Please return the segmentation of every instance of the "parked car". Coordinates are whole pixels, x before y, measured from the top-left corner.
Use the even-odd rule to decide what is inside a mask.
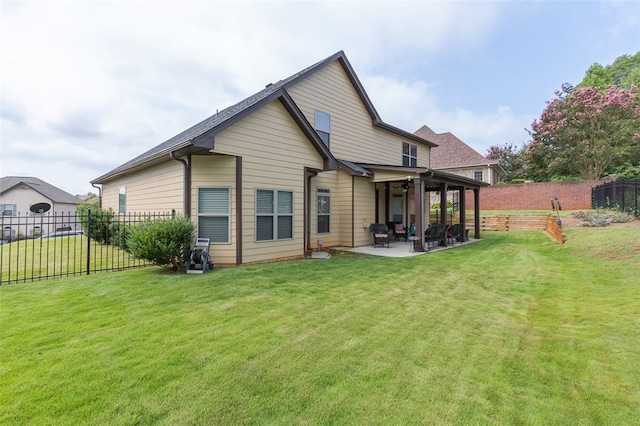
[[[70,236],[80,235],[84,235],[84,231],[80,230],[67,230],[63,231],[58,231],[42,236],[41,239],[52,238]]]

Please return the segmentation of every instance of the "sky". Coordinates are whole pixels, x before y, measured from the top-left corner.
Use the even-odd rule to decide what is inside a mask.
[[[578,84],[591,64],[610,65],[618,56],[640,52],[640,1],[328,1],[318,2],[306,1],[14,1],[0,0],[0,176],[35,176],[74,195],[99,192],[89,182],[219,111],[261,90],[267,83],[278,81],[343,50],[384,122],[412,133],[425,124],[438,133],[451,132],[484,156],[490,146],[509,143],[520,147],[529,140],[528,129],[563,83]]]

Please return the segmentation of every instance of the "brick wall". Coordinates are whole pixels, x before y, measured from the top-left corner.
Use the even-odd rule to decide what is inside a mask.
[[[560,202],[563,210],[582,210],[591,208],[591,191],[594,186],[604,183],[609,180],[593,180],[577,182],[549,182],[514,184],[494,185],[480,189],[480,210],[551,210],[551,198],[557,198]],[[473,211],[474,200],[473,193],[469,190],[466,197],[466,209]]]

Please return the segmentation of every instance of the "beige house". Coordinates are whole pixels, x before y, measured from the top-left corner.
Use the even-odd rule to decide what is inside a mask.
[[[216,265],[234,265],[304,257],[311,250],[336,246],[354,247],[371,244],[370,223],[415,223],[420,240],[416,242],[416,250],[424,250],[425,192],[429,190],[460,191],[473,190],[477,199],[483,183],[430,169],[430,149],[436,145],[428,140],[390,125],[381,120],[345,55],[341,51],[283,80],[268,85],[261,91],[195,125],[152,149],[92,181],[93,185],[102,185],[102,207],[121,213],[174,210],[192,218],[196,224],[198,237],[210,238],[212,258]]]
[[[77,205],[81,202],[78,198],[46,182],[34,177],[7,176],[0,178],[0,210],[2,214],[2,226],[3,238],[15,237],[18,232],[30,237],[36,234],[47,234],[54,231],[58,228],[75,227],[71,222],[75,222],[75,218],[71,219],[70,216],[75,216]],[[41,220],[43,214],[49,218],[45,221]],[[44,207],[44,211],[36,207]]]
[[[487,183],[491,185],[501,182],[506,174],[505,170],[500,166],[498,161],[488,159],[480,154],[453,134],[449,132],[443,133],[436,133],[425,124],[413,134],[435,142],[439,146],[431,151],[431,160],[430,167],[439,170]]]

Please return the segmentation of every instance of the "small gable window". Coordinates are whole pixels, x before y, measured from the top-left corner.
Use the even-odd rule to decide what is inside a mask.
[[[126,186],[123,186],[119,187],[119,195],[118,199],[119,213],[124,214],[126,211]]]
[[[320,138],[328,148],[330,145],[330,115],[326,113],[316,110],[315,113],[315,128]]]
[[[402,162],[403,166],[417,167],[417,145],[404,142],[403,141]]]

